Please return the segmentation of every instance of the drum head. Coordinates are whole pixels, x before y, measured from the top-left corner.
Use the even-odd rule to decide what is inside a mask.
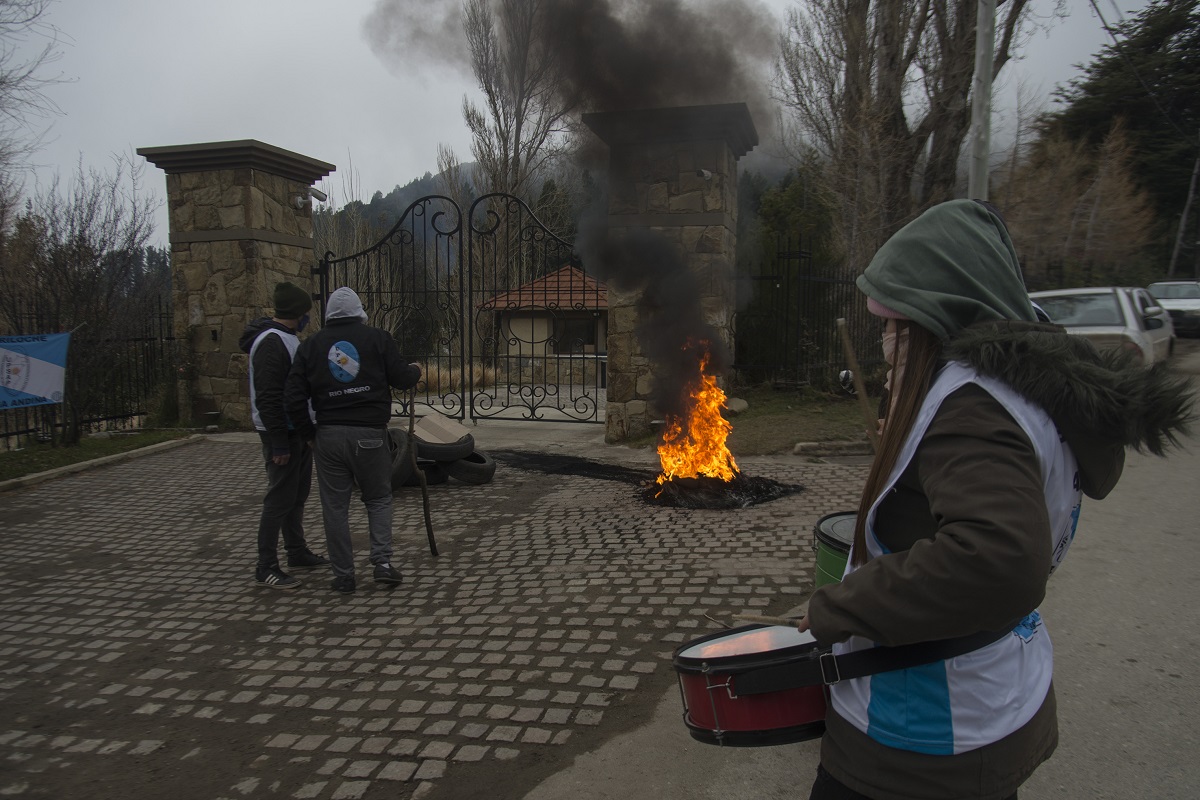
[[[816,643],[815,639],[809,631],[802,632],[793,627],[783,626],[765,626],[749,629],[737,629],[713,638],[709,637],[694,642],[678,652],[678,658],[702,661],[725,658],[753,655],[762,655],[792,647]]]
[[[838,551],[848,553],[853,542],[857,516],[857,512],[840,512],[824,516],[818,521],[815,531],[816,536],[819,541]]]

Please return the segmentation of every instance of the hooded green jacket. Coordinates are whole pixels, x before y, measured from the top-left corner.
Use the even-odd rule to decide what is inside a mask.
[[[909,318],[944,341],[974,323],[1001,320],[1037,320],[1025,287],[1015,249],[1001,217],[976,201],[954,200],[933,207],[896,233],[881,247],[856,284],[868,296]]]
[[[877,534],[890,554],[870,560],[843,583],[822,586],[809,601],[809,617],[814,635],[822,642],[842,641],[856,634],[890,646],[1009,628],[1041,603],[1046,589],[1052,544],[1036,452],[1026,433],[995,399],[980,387],[969,385],[949,396],[939,408],[912,460],[879,508]],[[1046,410],[1077,457],[1081,490],[1094,499],[1106,496],[1120,479],[1126,445],[1160,453],[1185,431],[1192,402],[1184,381],[1160,365],[1147,370],[1097,353],[1088,340],[1036,323],[996,322],[972,325],[947,342],[946,357],[969,363],[982,373],[1001,379]],[[821,755],[822,765],[839,781],[860,793],[883,800],[974,798],[992,800],[1009,797],[1055,749],[1058,735],[1053,685],[1038,713],[1023,728],[993,744],[958,755],[931,757],[878,744],[830,710]]]
[[[889,553],[862,566],[843,583],[822,586],[810,599],[809,617],[814,635],[824,643],[860,636],[888,645],[962,636],[984,630],[1006,630],[1039,605],[1045,593],[1051,545],[1041,477],[1033,443],[1001,405],[979,386],[966,385],[941,404],[907,468],[879,507],[876,532]],[[1008,233],[999,217],[974,201],[953,201],[934,207],[896,234],[878,253],[857,283],[866,294],[936,334],[943,341],[945,359],[962,362],[1004,383],[1046,411],[1078,459],[1081,490],[1093,499],[1107,496],[1121,475],[1126,446],[1161,454],[1187,432],[1193,405],[1189,384],[1162,364],[1146,369],[1117,354],[1100,354],[1090,342],[1052,325],[1036,324]],[[887,747],[868,737],[830,711],[822,747],[822,765],[847,787],[879,799],[1008,797],[1056,747],[1057,729],[1052,686],[1041,710],[1025,727],[992,745],[957,755],[932,757]]]

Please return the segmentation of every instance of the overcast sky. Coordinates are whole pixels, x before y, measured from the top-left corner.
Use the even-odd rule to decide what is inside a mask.
[[[67,180],[81,157],[85,165],[108,169],[113,155],[144,147],[251,138],[335,164],[339,170],[319,185],[340,200],[345,200],[344,177],[356,173],[363,199],[435,170],[438,142],[451,145],[464,161],[472,159],[460,109],[464,93],[474,95],[473,83],[466,71],[449,67],[448,51],[430,52],[419,43],[429,41],[458,0],[210,0],[54,0],[47,21],[59,30],[62,56],[49,70],[69,81],[48,89],[63,114],[51,122],[30,189],[57,171]],[[1087,0],[1066,0],[1069,17],[1032,36],[1021,62],[1011,67],[998,94],[998,113],[1012,104],[1017,83],[1024,78],[1033,94],[1048,96],[1055,86],[1078,74],[1072,65],[1087,61],[1108,39]],[[380,12],[402,7],[410,20],[430,27],[402,47],[403,32],[388,28],[397,20]],[[1110,24],[1144,5],[1144,0],[1098,0]],[[165,200],[164,173],[147,164],[145,186]],[[796,0],[761,0],[763,13],[779,17]],[[166,211],[160,213],[154,244],[167,243]],[[1033,0],[1034,11],[1048,17],[1054,0]]]

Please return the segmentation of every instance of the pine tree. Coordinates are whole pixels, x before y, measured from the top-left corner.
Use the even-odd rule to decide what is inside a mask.
[[[1186,199],[1192,166],[1200,154],[1200,0],[1154,0],[1136,16],[1113,27],[1116,41],[1106,46],[1084,69],[1084,75],[1056,94],[1062,109],[1046,117],[1044,130],[1060,133],[1070,140],[1098,147],[1108,134],[1114,117],[1122,117],[1129,144],[1133,181],[1150,196],[1156,215],[1156,241],[1160,251],[1170,247]]]

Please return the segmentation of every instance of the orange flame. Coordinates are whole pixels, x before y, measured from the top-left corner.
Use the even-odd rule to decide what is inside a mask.
[[[665,430],[657,450],[663,470],[656,480],[660,485],[674,478],[710,477],[731,482],[739,470],[725,442],[733,426],[721,414],[721,409],[725,407],[726,395],[716,382],[716,377],[706,373],[711,356],[707,350],[708,342],[699,342],[705,349],[700,361],[698,381],[688,386],[688,407],[685,418],[667,415]]]

